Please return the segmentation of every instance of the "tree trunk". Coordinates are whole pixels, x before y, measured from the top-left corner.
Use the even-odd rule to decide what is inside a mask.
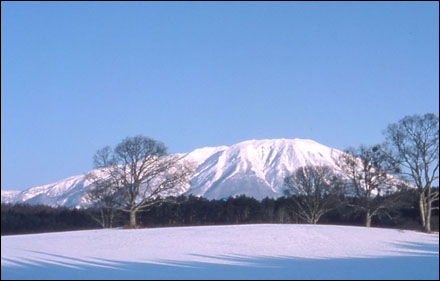
[[[129,227],[132,228],[136,228],[136,211],[132,210],[131,212],[130,210],[130,222]]]
[[[431,231],[431,210],[427,210],[427,215],[426,222],[424,230],[426,233],[430,233]]]
[[[367,227],[371,227],[371,224],[372,216],[369,210],[368,210],[366,214],[366,224],[365,226]]]
[[[430,195],[429,192],[427,197],[428,201],[426,205],[427,207],[425,213],[426,217],[425,222],[425,226],[424,230],[426,233],[430,233],[431,231],[431,219],[432,207],[432,203],[430,199]]]
[[[112,208],[110,211],[110,217],[109,228],[112,228],[113,224],[114,211]]]
[[[426,212],[425,205],[425,197],[423,192],[422,192],[419,197],[419,204],[420,216],[422,224],[423,229],[426,230],[426,215],[425,210]]]
[[[106,228],[106,223],[105,218],[104,211],[101,207],[100,211],[101,215],[101,223],[100,221],[102,228]]]
[[[284,207],[280,207],[278,211],[278,215],[279,221],[280,223],[284,223],[284,217],[285,211]]]

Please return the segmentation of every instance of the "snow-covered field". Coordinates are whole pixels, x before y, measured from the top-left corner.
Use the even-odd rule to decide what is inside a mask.
[[[358,227],[311,225],[239,225],[237,226],[214,226],[146,229],[130,230],[122,229],[82,231],[12,236],[1,237],[1,279],[419,279],[439,279],[439,235],[397,230]]]

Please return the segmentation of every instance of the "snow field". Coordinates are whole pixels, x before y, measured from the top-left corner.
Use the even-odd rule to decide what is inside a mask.
[[[411,231],[358,227],[315,225],[285,225],[267,224],[260,225],[211,226],[145,229],[130,230],[126,229],[114,229],[8,236],[1,236],[1,279],[7,279],[439,279],[439,234],[427,234]]]

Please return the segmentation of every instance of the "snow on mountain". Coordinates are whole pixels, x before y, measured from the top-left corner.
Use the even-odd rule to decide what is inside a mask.
[[[74,176],[51,184],[30,188],[24,191],[14,193],[14,198],[11,198],[7,203],[18,203],[41,204],[55,207],[58,206],[79,207],[85,205],[88,203],[84,197],[88,190],[92,187],[90,181],[86,181],[85,174],[82,175]],[[3,190],[2,193],[2,203],[4,202],[3,197]]]
[[[284,178],[298,168],[307,165],[327,165],[337,169],[333,158],[342,152],[327,147],[311,140],[293,139],[276,139],[272,140],[252,140],[239,143],[213,154],[198,166],[192,179],[190,193],[198,196],[202,196],[211,199],[216,199],[243,194],[259,199],[266,197],[277,197],[282,196]]]
[[[15,200],[20,192],[21,191],[6,191],[2,190],[1,193],[1,203],[11,203],[15,202]]]
[[[243,194],[259,199],[270,197],[276,198],[283,195],[283,182],[285,177],[299,167],[307,165],[327,165],[337,169],[334,159],[342,152],[325,146],[311,140],[295,139],[267,139],[265,140],[251,140],[238,143],[229,147],[225,146],[200,148],[188,153],[177,154],[181,160],[192,162],[196,169],[190,183],[190,187],[185,193],[205,197],[209,199],[219,199]],[[2,202],[41,204],[73,207],[88,206],[88,202],[85,195],[92,186],[90,181],[86,179],[86,174],[75,176],[50,184],[33,188],[20,192],[1,192]]]

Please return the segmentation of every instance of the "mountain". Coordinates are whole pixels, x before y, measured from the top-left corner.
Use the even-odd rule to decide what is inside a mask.
[[[20,192],[21,191],[3,191],[2,189],[1,194],[1,203],[13,203],[16,199]]]
[[[191,162],[197,167],[191,180],[189,189],[184,193],[205,197],[209,199],[219,199],[243,194],[259,199],[270,197],[276,198],[283,195],[283,182],[285,177],[299,167],[307,165],[326,165],[337,169],[334,159],[343,152],[325,146],[311,140],[295,139],[267,139],[263,140],[252,140],[241,142],[231,146],[208,147],[197,149],[189,153],[176,154],[182,159]],[[2,191],[1,202],[40,204],[55,206],[80,207],[90,204],[85,197],[88,190],[92,187],[91,182],[83,175],[74,176],[48,185],[30,188],[21,192],[9,192]]]
[[[77,207],[86,206],[89,202],[84,197],[87,192],[91,187],[91,182],[86,180],[85,174],[67,178],[51,184],[30,188],[21,192],[14,191],[14,193],[9,193],[12,191],[2,191],[1,196],[1,203],[16,203],[41,204],[56,207],[56,206]],[[4,192],[7,192],[9,196],[4,199]]]
[[[210,199],[216,199],[243,194],[259,199],[267,197],[279,197],[283,195],[283,183],[285,177],[299,167],[307,165],[327,165],[336,168],[333,158],[342,152],[327,147],[311,140],[293,139],[276,139],[272,140],[254,140],[242,142],[222,149],[215,150],[213,154],[200,164],[197,168],[192,179],[190,193]]]

